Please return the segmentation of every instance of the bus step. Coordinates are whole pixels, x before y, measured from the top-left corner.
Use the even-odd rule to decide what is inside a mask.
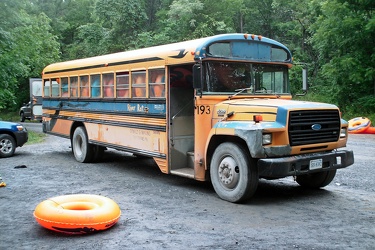
[[[190,168],[179,168],[181,169],[177,169],[171,170],[170,174],[176,175],[188,178],[194,179],[194,169]]]

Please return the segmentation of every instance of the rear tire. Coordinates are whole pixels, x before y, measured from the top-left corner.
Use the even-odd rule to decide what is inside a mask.
[[[16,147],[16,143],[13,137],[7,134],[0,134],[0,158],[4,158],[12,156],[14,154]]]
[[[296,177],[296,181],[300,186],[310,188],[320,188],[326,186],[331,183],[331,182],[334,178],[336,174],[336,170],[329,170],[331,171],[327,171],[321,172],[308,174],[304,175],[300,175]]]
[[[94,156],[94,152],[93,145],[89,144],[88,142],[88,138],[85,127],[77,127],[74,132],[72,140],[72,150],[74,154],[75,158],[78,162],[87,163],[92,161]]]
[[[219,145],[216,149],[213,155],[210,167],[210,175],[212,184],[219,197],[224,200],[237,203],[243,202],[251,198],[256,191],[258,184],[259,178],[256,163],[250,156],[248,152],[243,147],[235,143],[227,142]]]

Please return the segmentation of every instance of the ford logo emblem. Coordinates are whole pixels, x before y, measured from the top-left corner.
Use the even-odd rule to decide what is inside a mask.
[[[314,124],[310,127],[315,131],[317,131],[321,129],[322,128],[320,124]]]

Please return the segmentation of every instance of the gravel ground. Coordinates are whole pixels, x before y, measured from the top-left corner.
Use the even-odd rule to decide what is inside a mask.
[[[17,149],[14,157],[0,160],[0,173],[7,186],[0,189],[0,249],[184,249],[375,249],[375,189],[374,185],[375,169],[375,135],[351,135],[347,146],[355,152],[355,164],[345,169],[339,170],[336,177],[330,185],[320,190],[309,190],[301,188],[290,178],[271,181],[261,180],[255,197],[246,204],[233,204],[219,199],[210,184],[168,175],[162,174],[152,160],[136,158],[122,152],[111,150],[106,151],[102,161],[95,164],[84,164],[76,162],[71,152],[69,140],[48,136],[44,143],[26,146]],[[78,193],[95,194],[109,197],[118,203],[122,211],[122,216],[115,226],[105,231],[86,235],[71,236],[44,229],[33,219],[33,211],[40,202],[51,197]],[[27,167],[16,168],[23,165]]]

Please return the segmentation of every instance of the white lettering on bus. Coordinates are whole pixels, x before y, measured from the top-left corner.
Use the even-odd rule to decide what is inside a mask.
[[[155,104],[154,107],[155,110],[164,110],[164,105],[159,104]]]
[[[128,111],[135,111],[136,110],[136,106],[131,106],[133,105],[129,104],[126,106],[128,107]]]
[[[138,112],[142,112],[145,111],[145,107],[143,105],[137,104],[137,110]]]

